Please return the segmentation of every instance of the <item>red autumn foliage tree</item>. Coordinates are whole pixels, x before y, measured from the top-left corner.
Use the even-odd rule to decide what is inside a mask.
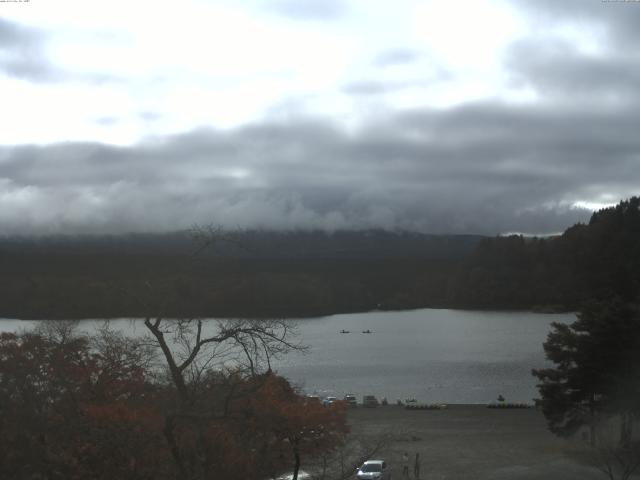
[[[267,433],[265,440],[270,441],[270,450],[279,452],[278,458],[290,459],[289,467],[293,470],[294,478],[297,478],[297,474],[303,459],[327,453],[342,444],[349,430],[346,420],[346,406],[342,401],[326,407],[314,399],[310,399],[298,394],[284,378],[267,374],[256,395],[250,398],[249,403],[253,412],[251,428],[255,431]]]
[[[18,335],[5,333],[0,336],[0,477],[10,479],[44,478],[48,479],[149,478],[162,478],[158,472],[148,472],[147,477],[138,475],[141,454],[153,451],[150,447],[154,444],[162,445],[161,430],[155,426],[160,417],[151,413],[153,409],[143,403],[151,392],[146,384],[144,374],[139,368],[125,362],[119,362],[91,349],[89,339],[82,337],[71,337],[59,342],[40,334],[28,333]]]
[[[342,404],[327,408],[298,395],[287,381],[271,372],[257,374],[255,361],[250,368],[226,372],[208,367],[194,375],[184,375],[179,389],[169,375],[158,375],[158,366],[152,366],[150,352],[140,343],[105,330],[94,336],[48,335],[42,333],[0,334],[0,478],[5,479],[182,479],[263,479],[285,471],[298,470],[301,461],[331,450],[340,444],[347,432],[346,415]],[[245,325],[239,334],[255,333]]]

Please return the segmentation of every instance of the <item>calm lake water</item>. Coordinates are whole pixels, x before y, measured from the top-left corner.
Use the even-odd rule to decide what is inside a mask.
[[[537,314],[525,312],[493,312],[423,309],[414,311],[343,314],[298,321],[300,340],[310,347],[307,354],[292,354],[275,364],[274,368],[310,393],[342,397],[346,393],[355,393],[361,401],[362,395],[369,394],[387,398],[390,402],[412,397],[425,402],[467,403],[489,403],[501,394],[510,402],[531,402],[537,395],[531,369],[546,366],[542,345],[549,331],[551,322],[570,323],[576,318],[573,314]],[[114,325],[132,333],[145,333],[142,323],[127,320],[113,320]],[[14,320],[0,320],[0,330],[11,332],[37,323]],[[85,321],[84,328],[90,329],[95,322]],[[338,333],[343,329],[350,330],[349,334]],[[362,330],[371,330],[372,334],[363,334]]]

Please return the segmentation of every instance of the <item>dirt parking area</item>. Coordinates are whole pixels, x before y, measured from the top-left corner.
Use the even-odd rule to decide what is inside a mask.
[[[485,479],[578,480],[605,479],[604,475],[589,464],[589,460],[578,461],[576,453],[584,448],[576,441],[572,442],[557,438],[547,430],[543,414],[535,409],[489,409],[484,406],[472,405],[453,405],[444,410],[407,410],[398,406],[387,406],[375,408],[353,408],[348,412],[353,435],[372,436],[388,432],[392,441],[378,455],[392,464],[394,480],[402,480],[402,453],[406,451],[410,458],[410,478],[414,480],[413,465],[416,452],[420,454],[420,479],[427,480],[462,479]]]

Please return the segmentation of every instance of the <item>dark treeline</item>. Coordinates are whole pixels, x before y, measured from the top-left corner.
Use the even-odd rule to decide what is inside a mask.
[[[640,283],[640,199],[634,198],[593,214],[589,224],[570,227],[563,235],[551,238],[456,236],[437,236],[377,231],[329,233],[248,231],[230,234],[204,230],[157,235],[11,238],[0,239],[0,316],[18,318],[67,318],[145,316],[150,313],[165,316],[237,316],[241,317],[310,316],[339,312],[430,307],[505,309],[574,310],[587,298],[601,298],[614,295],[627,300],[637,300]],[[220,240],[202,249],[211,238]]]
[[[0,316],[16,318],[67,318],[145,316],[149,313],[165,316],[239,316],[243,317],[306,316],[381,308],[410,308],[446,304],[448,282],[459,262],[470,254],[482,238],[478,236],[434,236],[411,233],[393,233],[381,231],[349,232],[289,232],[247,231],[230,234],[216,231],[199,230],[159,235],[150,235],[7,238],[0,240]]]
[[[615,206],[595,212],[587,225],[578,224],[568,229],[560,236],[545,239],[516,236],[486,239],[481,242],[471,257],[466,260],[452,279],[449,292],[452,305],[477,308],[529,308],[549,310],[574,310],[587,300],[602,299],[617,297],[628,302],[637,302],[640,289],[640,198],[634,197]]]
[[[458,259],[470,253],[483,237],[475,235],[430,235],[408,232],[390,232],[381,230],[325,232],[321,231],[297,231],[281,232],[265,230],[248,230],[225,232],[220,229],[197,227],[191,230],[157,234],[106,235],[12,236],[0,237],[0,254],[90,255],[103,255],[114,254],[176,256],[182,258],[194,254],[199,257],[269,259],[355,259],[400,258]],[[213,248],[201,248],[213,239],[216,245],[206,245]]]

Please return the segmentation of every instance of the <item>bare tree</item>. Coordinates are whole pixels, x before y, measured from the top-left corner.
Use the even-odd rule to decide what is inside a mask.
[[[640,442],[636,441],[631,441],[624,443],[619,443],[616,445],[601,445],[590,450],[590,459],[594,466],[606,476],[610,480],[628,480],[637,471],[640,466]]]
[[[273,360],[293,350],[303,350],[302,345],[295,341],[295,330],[292,323],[282,320],[254,320],[250,319],[212,320],[195,319],[173,320],[147,317],[143,323],[154,339],[161,352],[171,381],[176,391],[177,402],[173,409],[168,411],[165,419],[164,434],[181,477],[187,479],[207,478],[212,468],[205,440],[205,426],[213,420],[225,418],[230,400],[236,395],[234,380],[257,376],[271,370]],[[196,432],[198,440],[195,444],[195,451],[186,456],[179,446],[175,432],[179,425],[186,424]],[[204,396],[206,392],[211,393],[211,376],[217,374],[218,393],[225,397],[221,403],[222,407],[217,409],[213,408],[214,402]]]
[[[79,336],[78,328],[79,324],[79,320],[47,320],[49,321],[39,322],[35,329],[35,333],[43,337],[56,344],[63,345],[70,340]]]
[[[168,319],[150,314],[145,318],[144,324],[156,348],[169,381],[175,388],[175,403],[167,409],[165,417],[164,434],[181,479],[195,480],[209,477],[212,460],[206,447],[205,434],[206,426],[213,421],[225,421],[231,401],[239,395],[248,395],[247,388],[236,388],[244,380],[272,372],[272,361],[289,352],[305,350],[297,340],[294,323],[284,320],[246,319],[207,320],[200,318]],[[193,227],[192,234],[197,247],[187,261],[191,261],[207,249],[214,248],[222,242],[242,248],[234,234],[223,231],[219,226]],[[150,280],[147,284],[149,294],[146,300],[137,298],[147,312],[162,311],[159,307],[163,301]],[[198,440],[194,444],[195,452],[185,452],[180,445],[178,434],[185,425],[195,432]],[[257,389],[260,382],[253,382]],[[188,305],[184,305],[185,311],[189,311]]]
[[[161,351],[173,383],[177,390],[182,404],[188,405],[194,402],[192,387],[197,387],[197,379],[201,377],[203,371],[214,369],[220,370],[231,369],[251,376],[271,370],[273,360],[293,350],[299,351],[304,350],[303,346],[295,340],[295,327],[293,323],[282,320],[256,320],[250,319],[216,320],[191,319],[185,320],[168,320],[160,318],[146,318],[144,324],[155,339]]]

